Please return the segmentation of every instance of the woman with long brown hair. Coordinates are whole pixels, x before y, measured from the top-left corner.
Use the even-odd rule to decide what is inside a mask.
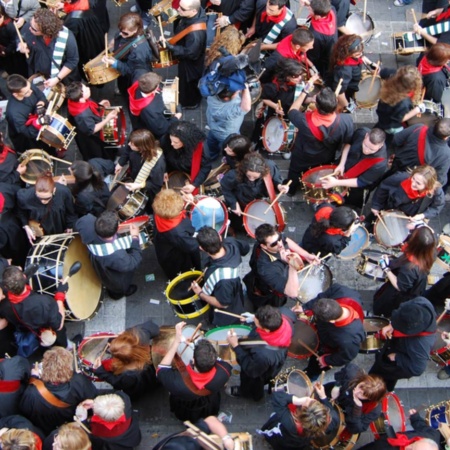
[[[246,38],[243,33],[235,27],[230,25],[221,31],[221,32],[213,41],[205,59],[205,68],[208,68],[215,60],[228,55],[238,55]]]
[[[427,226],[422,226],[413,230],[409,238],[402,248],[402,254],[398,257],[390,259],[387,255],[383,255],[379,263],[388,280],[377,290],[374,296],[373,309],[374,314],[390,317],[393,311],[399,307],[401,303],[416,297],[422,295],[426,287],[427,277],[436,258],[436,240],[433,231]]]

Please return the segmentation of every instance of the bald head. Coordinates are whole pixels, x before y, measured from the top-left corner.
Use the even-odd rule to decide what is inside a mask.
[[[409,445],[405,447],[405,450],[439,450],[439,446],[433,440],[426,438],[424,438],[420,440]]]

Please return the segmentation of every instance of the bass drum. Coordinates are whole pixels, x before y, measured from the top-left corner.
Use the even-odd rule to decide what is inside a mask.
[[[390,321],[386,318],[382,317],[369,316],[364,318],[363,324],[366,337],[364,341],[361,343],[359,353],[363,353],[366,354],[371,353],[375,353],[382,348],[384,344],[384,340],[378,337],[378,334],[381,330],[385,326],[389,325]]]
[[[362,74],[361,80],[359,84],[359,90],[355,94],[355,102],[359,108],[368,109],[373,108],[377,105],[379,100],[382,83],[381,77],[377,75],[373,78],[373,74],[369,71],[363,71]]]
[[[243,221],[244,227],[250,237],[255,238],[255,231],[257,227],[263,223],[267,223],[277,227],[278,231],[283,231],[286,225],[285,218],[285,211],[279,203],[275,203],[266,213],[267,208],[271,205],[266,200],[256,199],[249,203],[244,210],[245,216],[244,214]]]
[[[319,342],[317,331],[315,326],[307,320],[300,317],[294,324],[294,333],[288,351],[288,356],[297,359],[306,359],[313,355],[302,343],[303,342],[310,348],[317,353]]]

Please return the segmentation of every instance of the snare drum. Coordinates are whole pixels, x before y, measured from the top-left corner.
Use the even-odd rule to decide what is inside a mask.
[[[59,82],[54,87],[50,88],[45,87],[44,83],[47,79],[44,75],[38,74],[33,74],[28,80],[32,85],[37,86],[39,90],[43,92],[49,103],[53,101],[53,107],[52,111],[56,112],[63,104],[65,99],[66,89],[63,83]]]
[[[373,79],[373,74],[369,71],[362,71],[362,75],[361,80],[359,84],[359,90],[355,94],[355,102],[359,108],[368,109],[372,108],[376,106],[379,100],[382,83],[381,77],[377,75]]]
[[[386,276],[381,268],[378,263],[380,260],[383,254],[382,252],[372,250],[368,250],[362,252],[359,262],[356,268],[357,272],[362,275],[368,278],[379,281],[385,282]]]
[[[223,202],[216,198],[205,196],[197,196],[196,199],[195,205],[189,204],[188,209],[192,224],[195,230],[198,231],[204,226],[213,227],[219,234],[223,234],[227,227],[228,221],[228,210]]]
[[[283,120],[276,116],[271,117],[265,122],[262,134],[262,142],[265,149],[270,153],[276,153],[290,150],[294,142],[296,134],[296,129],[294,125]]]
[[[230,166],[224,163],[215,169],[212,169],[207,178],[201,187],[201,192],[211,197],[222,197],[222,190],[220,182],[224,175],[230,170]]]
[[[120,72],[109,65],[107,68],[106,65],[102,60],[105,55],[105,51],[101,53],[93,59],[89,61],[83,66],[83,70],[87,79],[89,84],[94,85],[98,85],[107,83],[116,79],[120,76]]]
[[[319,265],[314,265],[311,270],[307,269],[304,269],[298,273],[299,289],[298,296],[298,300],[303,304],[315,298],[319,294],[327,289],[331,286],[333,277],[330,268],[325,264],[321,264]],[[308,273],[308,278],[306,282],[303,283],[303,281]]]
[[[157,17],[163,13],[165,14],[161,17],[162,21],[162,26],[165,26],[175,21],[178,17],[178,13],[176,9],[172,7],[172,0],[163,0],[158,3],[148,10],[148,14],[152,16]]]
[[[170,189],[180,189],[185,186],[185,185],[190,183],[190,176],[187,174],[183,172],[179,171],[174,171],[168,174],[168,178],[167,187]],[[166,183],[165,183],[162,188],[166,190]]]
[[[437,257],[436,261],[439,265],[447,270],[450,270],[450,237],[444,235],[440,235],[437,250]]]
[[[431,359],[441,366],[445,366],[449,364],[450,360],[450,350],[445,342],[441,336],[441,332],[444,331],[450,332],[450,315],[446,314],[443,319],[439,323],[439,330],[441,331],[436,333],[436,338],[435,342],[431,351]]]
[[[196,280],[203,273],[200,271],[188,271],[176,277],[170,282],[165,291],[166,298],[172,307],[177,316],[182,319],[191,319],[196,318],[206,313],[210,308],[209,304],[200,299],[190,288],[192,282]],[[200,280],[199,285],[204,284]]]
[[[175,77],[174,79],[167,79],[162,82],[163,88],[162,86],[161,93],[163,102],[168,111],[167,111],[170,115],[174,115],[177,111],[177,107],[179,102],[179,78]]]
[[[310,397],[313,393],[314,389],[312,384],[308,376],[302,371],[291,367],[284,370],[278,374],[274,380],[271,382],[274,383],[274,391],[286,391],[290,394],[299,397]]]
[[[107,210],[117,211],[119,215],[122,219],[129,219],[141,214],[144,210],[148,200],[148,198],[142,191],[138,190],[133,192],[128,190],[125,185],[117,185],[113,190],[107,204]]]
[[[288,356],[297,359],[307,359],[313,354],[301,344],[300,340],[304,342],[306,345],[317,353],[319,342],[318,336],[315,325],[305,319],[299,318],[294,325],[294,333],[288,351]]]
[[[337,403],[333,403],[332,407],[338,415],[339,419],[339,425],[337,430],[327,433],[324,435],[311,441],[314,448],[318,448],[322,450],[339,448],[336,446],[340,440],[340,436],[343,431],[345,427],[345,421],[344,414],[342,410]]]
[[[79,345],[77,350],[78,356],[78,362],[82,373],[94,381],[100,381],[100,378],[95,376],[93,368],[95,361],[98,357],[102,356],[102,361],[111,358],[112,356],[108,348],[105,350],[106,346],[118,335],[108,332],[99,332],[84,338]]]
[[[205,338],[210,341],[217,351],[218,357],[234,366],[238,365],[235,353],[233,349],[229,344],[227,340],[228,331],[233,330],[237,334],[238,338],[247,337],[250,333],[252,329],[251,327],[243,325],[230,325],[232,326],[227,326],[215,328],[209,331],[205,334]]]
[[[352,234],[349,244],[342,250],[338,257],[343,260],[352,260],[368,247],[370,242],[369,238],[369,234],[366,228],[361,225],[356,228],[356,230]]]
[[[359,353],[363,353],[366,354],[370,353],[374,353],[383,348],[384,342],[381,338],[377,337],[377,333],[385,326],[389,325],[390,321],[386,318],[374,316],[369,316],[364,319],[363,325],[366,337],[364,341],[361,343]]]
[[[171,51],[167,48],[160,48],[160,60],[156,62],[152,62],[152,67],[155,68],[167,68],[174,65],[178,64],[178,60],[174,59]]]
[[[426,415],[425,419],[429,426],[433,428],[438,430],[441,423],[445,424],[450,425],[450,406],[449,401],[443,401],[436,405],[432,405],[426,409]]]
[[[74,138],[76,134],[74,126],[70,124],[68,120],[56,113],[51,113],[51,120],[50,124],[41,126],[36,140],[41,140],[51,146],[58,149],[63,148],[67,149]]]
[[[243,215],[243,221],[244,227],[248,235],[255,239],[255,231],[258,226],[264,223],[267,223],[277,227],[280,232],[284,230],[286,222],[285,221],[285,213],[283,208],[277,203],[265,213],[270,203],[265,200],[257,199],[249,203],[245,208],[244,213],[251,216]],[[259,220],[255,218],[261,218]]]
[[[413,117],[407,121],[408,126],[421,123],[431,127],[435,125],[437,121],[443,117],[443,109],[442,105],[429,100],[423,100],[425,107],[425,112],[417,115]]]
[[[256,76],[251,76],[246,79],[251,98],[251,103],[252,105],[256,103],[260,98],[262,91],[262,87],[261,83],[257,78]]]
[[[380,439],[381,435],[386,434],[385,421],[392,427],[396,433],[402,433],[406,431],[406,422],[404,409],[397,395],[391,392],[388,392],[382,401],[382,410],[383,414],[375,421],[370,424],[370,428],[374,435],[374,439]]]
[[[39,149],[31,149],[24,152],[18,159],[18,163],[26,166],[26,170],[25,173],[20,175],[20,178],[26,183],[33,185],[35,184],[38,177],[47,172],[53,173],[53,162],[48,153],[43,150]]]
[[[152,226],[150,222],[150,216],[142,215],[143,216],[138,216],[120,223],[118,228],[117,233],[123,235],[128,235],[130,232],[130,225],[132,224],[137,225],[140,231],[139,238],[140,248],[143,250],[149,247],[151,243],[153,236],[153,230]]]
[[[378,217],[374,225],[374,235],[377,242],[387,248],[399,246],[407,239],[409,232],[407,226],[409,222],[408,216],[401,211],[393,210],[388,211],[380,211],[383,222]]]
[[[102,290],[102,285],[90,261],[88,248],[82,243],[80,235],[70,234],[44,236],[31,249],[27,257],[26,267],[31,264],[36,264],[40,267],[30,280],[30,284],[33,290],[53,297],[61,280],[67,275],[72,264],[77,261],[81,262],[82,266],[79,272],[68,280],[69,289],[66,295],[67,315],[66,320],[80,321],[89,319],[95,315],[101,304]]]
[[[318,204],[329,201],[329,195],[333,192],[337,192],[344,197],[348,192],[348,187],[337,187],[330,189],[323,188],[320,178],[333,173],[337,166],[335,165],[323,165],[304,172],[300,180],[305,190],[305,199],[307,203]]]
[[[393,49],[394,54],[407,56],[416,53],[421,53],[426,51],[428,49],[424,46],[419,44],[419,43],[415,34],[416,33],[412,33],[414,40],[411,42],[406,40],[405,37],[406,32],[402,32],[398,33],[395,33],[392,35]]]
[[[104,142],[110,146],[121,146],[124,144],[126,137],[126,121],[124,112],[122,108],[119,109],[117,117],[110,120],[100,131],[100,139]],[[109,112],[119,107],[107,107],[103,109],[102,118],[105,118]]]
[[[359,11],[354,11],[349,14],[345,26],[352,32],[348,34],[354,34],[359,35],[362,39],[364,44],[367,44],[371,40],[375,27],[373,19],[366,13],[366,20],[364,21],[364,17],[363,12]]]

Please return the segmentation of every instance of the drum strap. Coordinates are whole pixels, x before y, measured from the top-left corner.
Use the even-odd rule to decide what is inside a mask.
[[[305,113],[305,118],[310,130],[316,139],[317,139],[321,142],[323,141],[324,137],[323,133],[320,129],[320,128],[315,125],[312,120],[312,113],[313,112],[309,111]]]
[[[347,179],[356,178],[370,169],[377,164],[382,162],[385,158],[380,157],[378,158],[366,158],[362,160],[357,163],[344,173],[343,178]]]
[[[195,31],[200,31],[205,30],[206,32],[207,27],[205,22],[201,22],[203,23],[197,23],[190,26],[183,30],[179,33],[172,37],[168,42],[172,45],[174,45],[182,39],[188,34]]]
[[[132,236],[128,235],[115,239],[114,241],[101,244],[88,244],[87,246],[89,250],[94,256],[98,256],[102,257],[104,256],[108,256],[119,250],[126,250],[131,248],[132,240]],[[139,232],[139,244],[142,245],[148,241],[147,237],[144,232]]]
[[[117,49],[114,53],[113,57],[116,59],[120,60],[124,58],[131,50],[131,49],[136,47],[146,41],[146,36],[144,35],[140,35],[130,42]]]
[[[275,23],[269,32],[266,36],[263,41],[263,44],[272,44],[277,39],[281,32],[284,26],[290,21],[293,16],[293,12],[288,9],[287,8],[285,18],[278,23]]]
[[[139,183],[141,186],[141,188],[145,188],[146,182],[152,170],[160,158],[162,154],[162,149],[158,147],[156,155],[149,161],[145,161],[140,170],[135,180],[135,183]]]
[[[439,23],[423,28],[424,31],[430,35],[434,36],[450,31],[450,21],[444,21],[446,22]],[[422,40],[423,38],[422,36],[417,34],[413,32],[408,32],[403,35],[406,42],[414,42],[417,40]]]
[[[212,295],[215,286],[219,281],[224,280],[229,280],[239,278],[239,268],[223,267],[219,267],[211,274],[203,285],[202,289],[206,295]]]
[[[59,399],[47,389],[45,385],[42,380],[32,377],[31,376],[29,383],[35,386],[41,396],[49,403],[53,406],[60,408],[67,408],[71,406],[71,405]]]
[[[53,52],[53,55],[51,63],[51,72],[50,74],[51,78],[55,78],[59,73],[62,63],[62,61],[65,51],[69,34],[69,32],[67,28],[63,26],[63,27],[58,34]]]
[[[196,395],[201,396],[209,396],[212,392],[206,388],[200,389],[197,388],[190,377],[185,365],[181,358],[176,354],[173,361],[182,378],[185,385],[190,391]]]
[[[280,206],[278,201],[274,202],[274,201],[276,198],[275,188],[273,182],[272,176],[271,176],[270,172],[263,177],[263,178],[271,203],[273,202],[272,208],[275,213],[277,224],[281,232],[283,230],[285,225],[283,217],[283,213]]]
[[[428,126],[423,126],[420,131],[420,132],[418,140],[418,158],[421,165],[425,165],[425,160],[426,140],[426,135],[428,130]]]

